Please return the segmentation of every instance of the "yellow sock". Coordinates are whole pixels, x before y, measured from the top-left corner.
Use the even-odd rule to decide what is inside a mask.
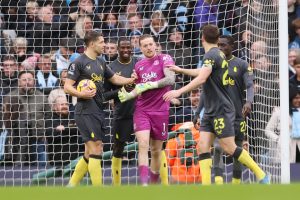
[[[218,185],[223,185],[223,177],[221,176],[215,176],[215,184]]]
[[[121,173],[122,163],[122,159],[120,158],[112,157],[112,163],[111,167],[113,180],[113,185],[116,186],[120,186],[121,184]]]
[[[200,160],[199,162],[201,175],[202,179],[202,185],[211,185],[211,175],[212,159],[210,158],[208,159]]]
[[[86,173],[87,173],[88,169],[88,164],[83,157],[78,161],[78,163],[76,165],[75,169],[69,182],[69,186],[77,186],[80,182]]]
[[[161,159],[160,174],[161,182],[163,185],[167,185],[169,184],[168,179],[168,168],[166,155],[164,150],[163,152],[162,150],[161,155]]]
[[[90,156],[89,160],[88,169],[92,183],[93,186],[101,186],[102,184],[102,172],[101,163],[101,159],[92,157]]]
[[[232,179],[232,184],[233,184],[237,185],[241,183],[241,179],[233,178]]]
[[[257,179],[260,180],[264,178],[266,174],[264,172],[250,156],[248,152],[244,150],[242,150],[242,152],[238,159],[238,161],[239,161],[246,166],[255,174]]]

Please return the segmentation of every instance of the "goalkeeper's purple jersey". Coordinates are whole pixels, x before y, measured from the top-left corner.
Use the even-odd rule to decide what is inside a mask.
[[[144,58],[135,64],[135,68],[138,78],[135,83],[143,83],[151,81],[154,82],[159,80],[165,77],[163,69],[167,67],[174,64],[174,60],[170,55],[164,54],[160,54],[150,58]],[[150,90],[143,93],[137,98],[136,105],[136,110],[141,111],[165,111],[169,112],[170,103],[163,100],[163,95],[171,89],[171,86],[165,86],[167,87]]]

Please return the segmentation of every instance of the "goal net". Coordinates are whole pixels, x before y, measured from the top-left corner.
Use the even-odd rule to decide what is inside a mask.
[[[67,75],[66,71],[71,62],[84,52],[83,36],[90,30],[102,31],[106,45],[102,57],[108,65],[117,58],[117,42],[120,37],[127,36],[133,45],[132,56],[140,58],[141,54],[138,39],[144,32],[153,35],[157,41],[158,47],[157,51],[171,55],[177,66],[190,69],[200,67],[204,53],[200,39],[201,27],[208,23],[218,25],[222,34],[233,35],[236,46],[234,55],[247,60],[254,69],[255,77],[255,99],[252,112],[248,119],[248,134],[249,150],[254,159],[272,176],[272,182],[280,182],[280,160],[278,150],[278,142],[266,128],[275,106],[279,106],[278,25],[278,0],[200,0],[196,1],[184,0],[66,0],[45,1],[35,0],[2,0],[0,18],[0,42],[1,72],[0,98],[1,108],[0,163],[0,185],[66,185],[79,157],[83,155],[84,145],[74,121],[74,108],[77,100],[63,93],[63,86]],[[201,90],[196,90],[171,102],[169,130],[171,137],[175,137],[179,124],[192,121],[198,103]],[[122,184],[138,184],[137,171],[137,147],[134,134],[125,148],[122,164]],[[113,101],[106,103],[106,120],[107,134],[104,140],[104,151],[102,164],[104,184],[111,185],[111,162],[113,138],[111,131],[113,112]],[[232,175],[232,159],[224,154],[225,169],[224,176],[226,181],[230,182]],[[177,75],[175,88],[179,88],[190,82],[190,77]],[[242,182],[254,182],[255,179],[251,171],[244,169]],[[82,183],[90,184],[88,174]],[[22,74],[21,70],[35,74]],[[169,166],[169,173],[171,178],[171,166]],[[194,183],[200,183],[195,178]],[[191,127],[189,123],[184,127]]]

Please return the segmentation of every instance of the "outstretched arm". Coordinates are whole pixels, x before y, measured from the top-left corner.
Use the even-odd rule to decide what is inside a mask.
[[[169,69],[174,72],[179,74],[183,74],[189,76],[195,77],[199,74],[200,70],[200,68],[194,69],[187,69],[181,68],[177,66],[173,65],[175,66],[170,66],[170,68]]]
[[[153,82],[140,83],[136,85],[135,89],[129,93],[123,88],[121,90],[118,94],[119,98],[121,102],[124,102],[131,99],[135,98],[142,93],[149,90],[158,88],[162,88],[166,86],[173,85],[175,82],[175,73],[168,68],[164,68],[164,73],[165,77],[159,81]]]
[[[177,90],[173,90],[166,93],[163,97],[165,101],[169,101],[174,98],[178,97],[185,93],[192,91],[194,89],[198,88],[201,84],[205,83],[207,79],[210,75],[212,71],[212,68],[210,67],[202,67],[199,72],[198,76],[194,79],[187,85]]]

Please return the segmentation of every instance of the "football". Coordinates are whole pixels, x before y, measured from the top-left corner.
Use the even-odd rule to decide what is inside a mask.
[[[77,86],[77,91],[81,92],[81,91],[85,90],[89,90],[96,89],[96,87],[95,83],[91,80],[87,79],[84,79],[80,81]]]

